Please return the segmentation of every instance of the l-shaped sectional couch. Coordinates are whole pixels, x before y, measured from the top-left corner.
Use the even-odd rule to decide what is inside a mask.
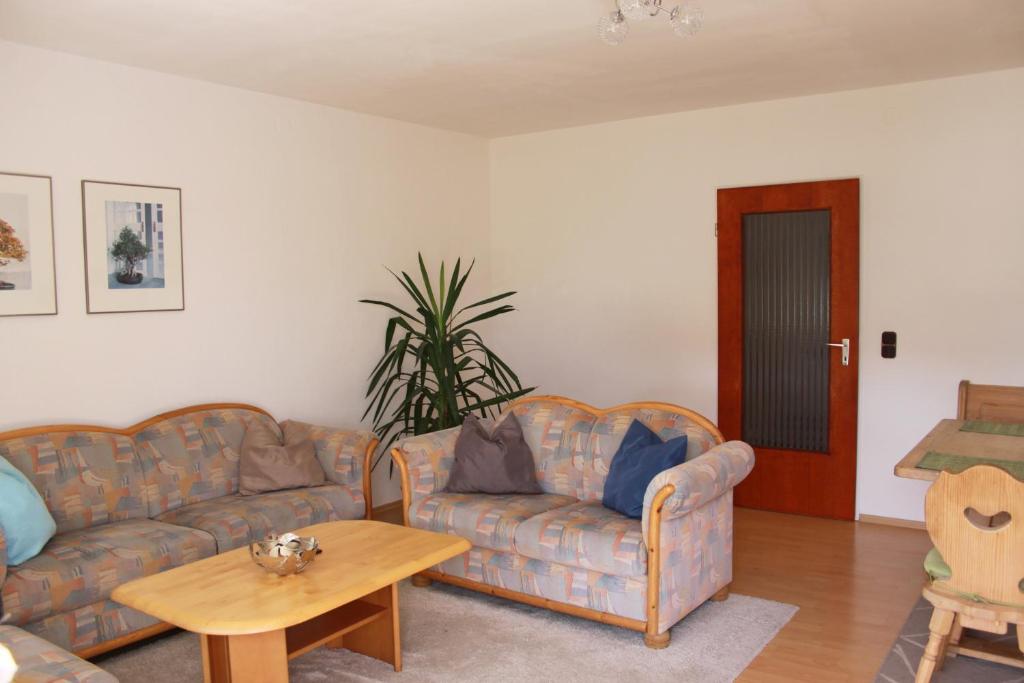
[[[726,598],[732,575],[732,490],[753,469],[754,455],[747,443],[724,441],[715,424],[691,410],[663,403],[634,403],[603,410],[561,397],[527,397],[507,409],[518,417],[533,453],[543,494],[530,496],[486,496],[444,493],[459,428],[404,439],[392,452],[401,472],[405,524],[467,537],[473,549],[413,579],[421,585],[434,579],[643,632],[649,647],[666,647],[671,626],[709,598]],[[245,545],[265,535],[330,520],[363,518],[370,509],[369,460],[378,442],[372,432],[307,426],[329,484],[244,497],[239,495],[238,455],[247,423],[259,419],[280,434],[278,424],[263,410],[246,404],[210,404],[165,413],[126,429],[69,425],[29,428],[0,434],[0,455],[24,473],[40,492],[57,524],[57,534],[37,556],[17,566],[6,566],[6,541],[0,529],[1,643],[20,663],[19,680],[109,683],[115,679],[84,659],[172,628],[146,615],[110,600],[110,593],[121,583]],[[646,491],[642,520],[630,519],[600,505],[609,465],[631,421],[640,420],[664,438],[688,436],[688,461],[657,476]]]
[[[2,602],[0,641],[20,662],[19,680],[108,681],[114,678],[82,660],[171,628],[151,617],[110,600],[111,591],[122,583],[248,544],[264,536],[330,520],[364,518],[371,508],[369,459],[378,441],[370,431],[337,429],[306,425],[329,484],[249,496],[239,496],[239,451],[247,424],[254,419],[264,422],[280,435],[278,424],[263,410],[247,404],[207,404],[162,414],[126,429],[73,425],[28,428],[0,434],[0,455],[25,474],[41,494],[57,525],[57,533],[39,555],[17,566],[6,565],[6,541],[0,529],[0,598]]]

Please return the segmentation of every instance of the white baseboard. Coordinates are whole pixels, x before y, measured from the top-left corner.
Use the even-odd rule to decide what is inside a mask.
[[[922,530],[926,529],[924,521],[910,520],[891,517],[863,514],[858,515],[858,521],[862,523],[876,524],[890,526]]]

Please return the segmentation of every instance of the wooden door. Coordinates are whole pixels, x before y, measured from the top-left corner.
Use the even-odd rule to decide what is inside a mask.
[[[719,426],[727,439],[742,439],[753,445],[758,459],[751,474],[736,490],[736,503],[740,506],[851,520],[855,512],[858,370],[859,226],[859,180],[839,180],[718,190],[719,344]]]

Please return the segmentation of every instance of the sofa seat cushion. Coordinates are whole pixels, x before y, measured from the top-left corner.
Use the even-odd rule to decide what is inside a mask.
[[[109,599],[69,611],[57,613],[36,621],[19,626],[24,630],[42,638],[70,652],[76,653],[130,635],[135,632],[161,624],[159,619]]]
[[[115,587],[133,579],[149,575],[214,555],[217,551],[214,539],[204,532],[150,520],[129,520],[56,535],[39,555],[17,566],[8,567],[8,576],[2,588],[3,622],[19,625],[35,621],[53,614],[73,610],[108,598]]]
[[[17,668],[13,678],[20,683],[49,683],[57,681],[64,683],[117,683],[117,678],[82,659],[35,635],[11,626],[0,626],[0,680],[9,680],[5,675],[7,666],[11,663],[4,654],[8,654]]]
[[[645,576],[647,572],[647,550],[643,538],[640,520],[629,518],[596,502],[579,502],[534,516],[520,524],[515,533],[515,551],[528,558],[564,564],[584,569],[620,576]]]
[[[310,525],[334,520],[363,518],[365,511],[365,504],[361,493],[342,485],[328,485],[316,487],[288,490],[248,496],[232,495],[196,503],[172,510],[157,517],[159,521],[205,531],[215,537],[218,553],[247,545],[270,534],[280,534]]]
[[[464,537],[477,546],[497,550],[512,551],[516,530],[524,521],[541,513],[577,502],[573,497],[554,494],[522,495],[518,494],[498,495],[442,493],[415,500],[409,511],[410,524],[415,527]]]

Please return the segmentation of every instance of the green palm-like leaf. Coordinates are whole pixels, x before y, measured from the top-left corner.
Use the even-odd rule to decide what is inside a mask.
[[[506,303],[473,314],[463,321],[458,319],[462,314],[511,297],[515,292],[504,292],[461,307],[459,301],[475,262],[463,271],[460,258],[450,272],[442,261],[434,287],[422,255],[418,254],[419,283],[405,272],[388,271],[404,289],[413,305],[403,307],[387,301],[364,299],[359,301],[384,308],[392,312],[385,329],[383,353],[369,374],[366,396],[368,404],[363,417],[372,416],[374,430],[382,442],[374,467],[393,443],[404,435],[427,433],[460,425],[468,414],[475,412],[482,416],[493,416],[502,405],[532,391],[533,387],[524,388],[511,368],[490,349],[471,325],[511,312],[515,308]]]

